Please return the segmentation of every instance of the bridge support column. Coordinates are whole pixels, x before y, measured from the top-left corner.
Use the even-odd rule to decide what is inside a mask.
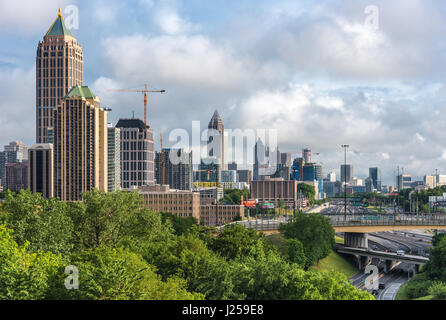
[[[368,256],[359,256],[357,257],[358,263],[358,269],[361,270],[365,269],[365,267],[371,263],[371,258]]]
[[[396,263],[396,261],[390,260],[385,260],[384,268],[384,272],[387,273],[391,270],[392,270]]]
[[[368,248],[368,234],[366,233],[357,233],[345,232],[344,235],[344,245],[348,247],[359,248]]]
[[[419,273],[420,267],[420,265],[416,264],[415,264],[413,269],[414,273],[414,275]]]

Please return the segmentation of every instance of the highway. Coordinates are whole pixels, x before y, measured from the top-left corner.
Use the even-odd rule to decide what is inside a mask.
[[[423,230],[414,230],[410,231],[401,231],[370,233],[368,237],[369,250],[380,251],[395,252],[402,249],[406,254],[419,255],[427,257],[431,247],[432,235]],[[375,293],[376,299],[383,300],[394,300],[399,289],[403,284],[409,280],[409,276],[413,275],[413,265],[403,262],[396,265],[391,271],[386,274],[383,272],[385,263],[382,259],[376,258],[371,258],[371,264],[377,266],[379,270],[379,284],[385,288],[379,289]],[[329,216],[344,214],[344,206],[342,202],[321,210],[322,214]],[[363,272],[359,272],[350,278],[351,283],[358,288],[364,289],[364,285],[366,278],[370,275]],[[353,214],[366,214],[377,215],[369,209],[348,205],[347,208],[348,215]],[[343,237],[343,233],[338,235]],[[385,208],[389,210],[394,208]],[[372,290],[367,291],[372,292]]]

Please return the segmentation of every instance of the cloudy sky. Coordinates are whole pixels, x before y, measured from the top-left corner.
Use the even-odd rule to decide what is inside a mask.
[[[296,152],[308,146],[321,154],[313,159],[323,163],[325,174],[332,170],[339,174],[339,166],[344,157],[341,144],[350,144],[348,159],[355,167],[355,175],[364,179],[368,174],[368,168],[374,166],[382,168],[383,184],[394,184],[393,174],[398,165],[417,180],[438,170],[446,174],[446,18],[446,2],[441,0],[341,0],[320,1],[256,0],[233,1],[229,0],[143,0],[123,2],[116,0],[79,1],[71,0],[31,0],[2,1],[0,7],[0,146],[17,139],[31,145],[35,140],[35,56],[37,45],[57,15],[60,6],[68,23],[75,16],[69,8],[78,7],[78,27],[72,30],[83,48],[85,85],[89,85],[99,97],[103,105],[113,109],[109,119],[115,123],[120,117],[143,116],[142,96],[131,93],[111,93],[107,89],[140,87],[147,82],[153,89],[166,89],[167,94],[150,96],[149,120],[157,138],[161,132],[166,138],[175,127],[191,131],[192,121],[197,120],[206,126],[215,109],[219,110],[227,129],[276,129],[281,152]],[[377,11],[365,10],[372,4],[379,10],[378,19],[370,19]]]

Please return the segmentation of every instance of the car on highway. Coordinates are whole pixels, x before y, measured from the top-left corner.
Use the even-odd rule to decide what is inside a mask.
[[[397,252],[396,252],[398,256],[404,256],[405,255],[405,251],[401,250],[397,250]]]
[[[384,289],[385,288],[385,284],[383,283],[379,283],[379,289]]]

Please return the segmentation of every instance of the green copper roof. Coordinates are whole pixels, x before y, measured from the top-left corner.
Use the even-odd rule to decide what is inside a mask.
[[[71,31],[67,28],[64,22],[64,20],[62,16],[61,10],[59,8],[59,13],[57,17],[46,34],[46,36],[50,36],[65,35],[74,37],[74,36]]]
[[[80,97],[88,99],[93,99],[96,97],[93,93],[89,88],[88,86],[80,86],[79,85],[72,87],[72,88],[63,98],[63,99],[74,96]]]

